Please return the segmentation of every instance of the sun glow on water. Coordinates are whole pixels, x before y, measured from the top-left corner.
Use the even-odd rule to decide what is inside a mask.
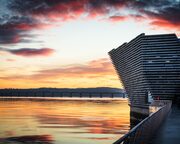
[[[87,100],[39,100],[35,99],[27,100],[2,100],[1,98],[0,105],[0,113],[1,117],[0,122],[0,138],[15,137],[19,137],[26,136],[43,136],[39,139],[45,139],[44,141],[51,138],[51,143],[54,144],[64,143],[65,144],[74,142],[76,144],[81,144],[86,143],[91,144],[95,143],[100,144],[107,144],[111,143],[115,141],[121,136],[129,130],[129,108],[126,100]]]

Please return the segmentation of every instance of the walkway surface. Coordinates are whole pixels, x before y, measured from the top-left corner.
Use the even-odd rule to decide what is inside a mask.
[[[173,106],[171,111],[168,117],[164,122],[160,128],[157,132],[152,141],[151,144],[180,144],[180,107],[174,106]]]

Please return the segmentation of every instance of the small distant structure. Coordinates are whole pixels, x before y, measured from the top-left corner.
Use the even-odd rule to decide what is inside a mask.
[[[148,102],[150,105],[153,101],[153,98],[151,93],[152,92],[148,91]]]

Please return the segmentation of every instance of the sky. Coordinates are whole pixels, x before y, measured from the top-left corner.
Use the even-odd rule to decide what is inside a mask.
[[[116,48],[125,42],[129,41],[141,33],[150,34],[176,33],[177,36],[180,37],[180,0],[0,0],[0,88],[32,88],[45,87],[68,88],[93,87],[109,87],[124,88],[119,80],[108,55],[108,53],[111,49]]]

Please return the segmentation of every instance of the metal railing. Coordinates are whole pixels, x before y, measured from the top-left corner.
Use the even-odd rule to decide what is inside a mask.
[[[151,138],[155,132],[161,124],[168,114],[171,108],[171,101],[168,101],[167,103],[158,110],[155,112],[151,114],[137,125],[126,134],[118,140],[112,144],[147,144],[148,142]]]

